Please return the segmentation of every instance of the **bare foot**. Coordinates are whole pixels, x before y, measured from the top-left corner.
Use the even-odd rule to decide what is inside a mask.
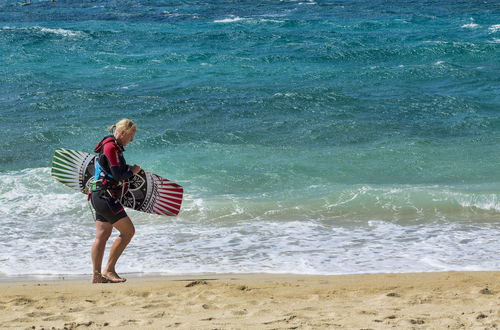
[[[107,279],[113,283],[121,283],[126,281],[126,279],[125,278],[121,278],[115,271],[109,271],[102,274]]]
[[[95,272],[93,276],[92,282],[93,284],[98,283],[113,283],[112,281],[105,277],[100,273],[99,272]]]

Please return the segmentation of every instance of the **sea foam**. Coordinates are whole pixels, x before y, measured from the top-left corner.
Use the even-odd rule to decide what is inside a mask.
[[[279,200],[258,202],[232,195],[217,199],[186,193],[185,206],[178,217],[168,218],[127,210],[136,227],[136,235],[120,261],[120,272],[156,272],[170,274],[214,272],[251,272],[325,274],[461,270],[491,270],[500,268],[500,261],[493,257],[500,247],[497,239],[500,229],[493,223],[473,221],[480,211],[499,210],[498,198],[491,192],[478,193],[476,187],[472,191],[435,187],[376,187],[364,185],[355,189],[349,188],[314,201]],[[0,274],[8,275],[49,274],[90,274],[89,248],[94,236],[94,222],[86,200],[86,196],[51,179],[49,168],[38,168],[0,174],[0,221],[3,236],[0,240]],[[452,213],[461,209],[473,211],[456,217]],[[313,186],[314,190],[323,190],[322,186]],[[364,209],[366,213],[363,221],[361,216]]]
[[[50,33],[63,36],[66,37],[73,37],[84,36],[85,34],[81,31],[76,31],[59,28],[56,29],[50,28],[39,27],[41,32]]]
[[[479,28],[479,25],[475,23],[467,23],[469,24],[465,24],[461,26],[461,28],[470,29],[475,29]]]
[[[231,23],[245,20],[247,19],[236,16],[232,16],[227,18],[216,20],[214,20],[214,23]]]
[[[489,31],[492,33],[496,33],[496,32],[500,31],[500,24],[495,24],[497,25],[493,25],[489,27]]]

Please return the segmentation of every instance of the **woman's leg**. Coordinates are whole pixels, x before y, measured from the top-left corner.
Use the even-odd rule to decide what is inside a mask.
[[[101,275],[102,260],[103,259],[106,243],[111,234],[113,226],[110,223],[101,221],[96,221],[96,233],[95,240],[92,246],[91,253],[92,262],[93,266],[93,283],[102,283],[107,282],[105,278]]]
[[[128,244],[131,240],[135,233],[135,228],[132,222],[128,216],[117,221],[112,225],[121,233],[115,240],[111,248],[107,265],[103,274],[105,276],[114,282],[124,282],[126,279],[121,278],[116,272],[115,267],[117,261]]]

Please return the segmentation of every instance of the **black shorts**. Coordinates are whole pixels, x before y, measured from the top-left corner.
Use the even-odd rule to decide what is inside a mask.
[[[98,221],[108,222],[112,224],[125,217],[128,216],[119,200],[112,197],[110,195],[107,191],[101,190],[103,191],[93,191],[91,194],[91,203],[95,210],[96,215],[95,219]]]

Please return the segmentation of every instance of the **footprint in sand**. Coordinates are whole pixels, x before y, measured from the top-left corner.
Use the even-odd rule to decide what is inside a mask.
[[[238,315],[239,316],[248,314],[248,311],[245,309],[241,310],[232,311],[233,316],[234,315]]]
[[[401,295],[397,293],[392,292],[390,293],[389,293],[385,296],[390,297],[401,297]]]
[[[130,290],[126,291],[126,293],[127,296],[141,297],[146,298],[150,296],[151,294],[151,292],[147,291],[139,291]]]
[[[480,313],[476,318],[476,320],[480,320],[483,319],[488,318],[488,316],[482,313]]]
[[[85,327],[89,327],[93,325],[94,323],[93,321],[90,321],[86,322],[77,322],[65,323],[64,325],[64,329],[68,329],[71,330],[80,327],[84,326]],[[109,324],[110,323],[106,322],[101,326],[108,326]],[[99,327],[102,325],[96,324],[95,325]]]
[[[237,290],[244,291],[251,291],[251,289],[245,285],[240,285],[236,287]]]
[[[9,300],[9,304],[13,304],[16,306],[26,305],[30,305],[34,303],[35,303],[35,301],[31,299],[24,297],[18,297],[20,298],[16,298],[10,301]]]
[[[196,280],[191,282],[184,286],[187,287],[193,287],[199,285],[207,285],[208,283],[206,281],[202,280]]]
[[[127,326],[129,325],[138,323],[138,321],[133,319],[130,319],[128,320],[123,321],[119,324],[122,326]]]
[[[485,289],[480,290],[480,293],[486,295],[492,295],[495,293],[488,288],[483,288]]]
[[[416,297],[412,297],[412,298],[409,302],[409,304],[413,305],[426,304],[431,303],[433,299],[432,298],[431,296],[414,296]]]
[[[150,317],[153,318],[161,318],[165,316],[165,312],[156,312],[158,313],[154,313],[150,314]]]

